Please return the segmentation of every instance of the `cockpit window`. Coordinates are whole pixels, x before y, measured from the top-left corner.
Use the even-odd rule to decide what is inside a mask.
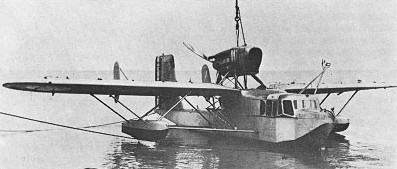
[[[282,100],[284,101],[278,100],[261,100],[260,103],[260,115],[264,115],[270,117],[274,117],[282,115],[294,116],[294,105],[296,106],[296,104],[300,102],[302,103],[302,101],[297,102],[297,100],[294,100],[295,104],[292,100]]]
[[[281,101],[277,100],[268,100],[264,101],[261,101],[260,104],[260,115],[271,116],[277,116],[282,114],[282,106]]]
[[[299,108],[297,106],[297,100],[293,100],[293,104],[295,109]]]
[[[290,115],[292,116],[294,115],[294,111],[293,109],[291,100],[284,100],[283,102],[284,114]],[[295,102],[296,104],[296,100],[294,100]]]
[[[282,106],[281,101],[276,101],[277,107],[277,114],[275,115],[281,115],[282,113]]]

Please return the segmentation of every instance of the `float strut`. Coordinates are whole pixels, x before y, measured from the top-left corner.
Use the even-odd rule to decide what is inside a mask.
[[[117,102],[129,111],[134,115],[137,117],[138,117],[138,119],[143,121],[143,119],[135,113],[122,103],[119,101]],[[111,95],[110,97],[112,97],[113,99],[117,99],[115,97]]]
[[[325,98],[321,101],[320,105],[322,105],[323,102],[329,97],[331,93],[328,93]]]
[[[158,107],[159,107],[162,102],[161,99],[158,104],[157,102],[157,105],[151,109],[146,113],[141,117],[143,118],[147,116]]]
[[[129,121],[121,115],[118,113],[113,109],[101,100],[94,95],[92,94],[90,94],[90,95],[100,102],[112,111],[124,120],[128,123]]]
[[[355,92],[349,99],[341,109],[337,115],[335,116],[338,116],[346,106],[348,104],[358,91],[357,89]]]
[[[190,92],[184,96],[176,103],[165,113],[157,120],[161,120],[172,110],[183,100],[192,92]]]

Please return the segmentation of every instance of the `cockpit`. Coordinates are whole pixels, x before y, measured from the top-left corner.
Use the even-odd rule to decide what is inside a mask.
[[[319,111],[320,108],[318,99],[316,97],[308,95],[288,94],[278,94],[274,95],[269,95],[269,97],[260,101],[260,116],[275,117],[280,116],[295,117],[296,112],[303,110],[312,111]]]

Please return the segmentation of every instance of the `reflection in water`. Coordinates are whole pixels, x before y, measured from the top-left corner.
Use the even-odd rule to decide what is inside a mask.
[[[134,141],[122,139],[117,139],[112,143],[111,152],[107,154],[105,167],[110,168],[128,167],[151,168],[248,168],[332,168],[349,167],[348,160],[355,160],[356,157],[350,155],[349,149],[350,145],[348,140],[341,135],[335,135],[331,137],[326,144],[326,150],[307,150],[303,149],[286,147],[278,145],[236,138],[215,136],[204,133],[181,130],[171,130],[166,140],[156,142],[140,141]]]

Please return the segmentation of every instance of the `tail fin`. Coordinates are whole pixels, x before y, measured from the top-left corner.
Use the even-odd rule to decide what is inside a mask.
[[[176,82],[175,71],[175,66],[174,59],[173,55],[166,55],[162,54],[164,55],[158,56],[156,57],[155,70],[155,80],[158,81],[167,81]],[[156,105],[160,102],[159,109],[165,109],[167,110],[171,108],[175,103],[179,101],[180,97],[181,96],[175,96],[171,94],[173,93],[169,93],[169,96],[156,96]],[[180,103],[173,109],[176,110],[182,110],[184,106]]]
[[[211,83],[211,79],[208,66],[205,64],[202,66],[201,74],[202,72],[202,83]]]
[[[118,62],[115,62],[114,66],[113,73],[114,80],[120,80],[120,68]]]
[[[118,62],[115,62],[113,72],[113,79],[116,80],[120,80],[120,68]],[[115,103],[117,103],[119,99],[119,95],[115,95],[114,99]]]
[[[156,59],[156,75],[155,80],[158,81],[169,81],[176,82],[175,72],[175,68],[174,59],[173,55],[163,55],[161,56],[157,56]]]

